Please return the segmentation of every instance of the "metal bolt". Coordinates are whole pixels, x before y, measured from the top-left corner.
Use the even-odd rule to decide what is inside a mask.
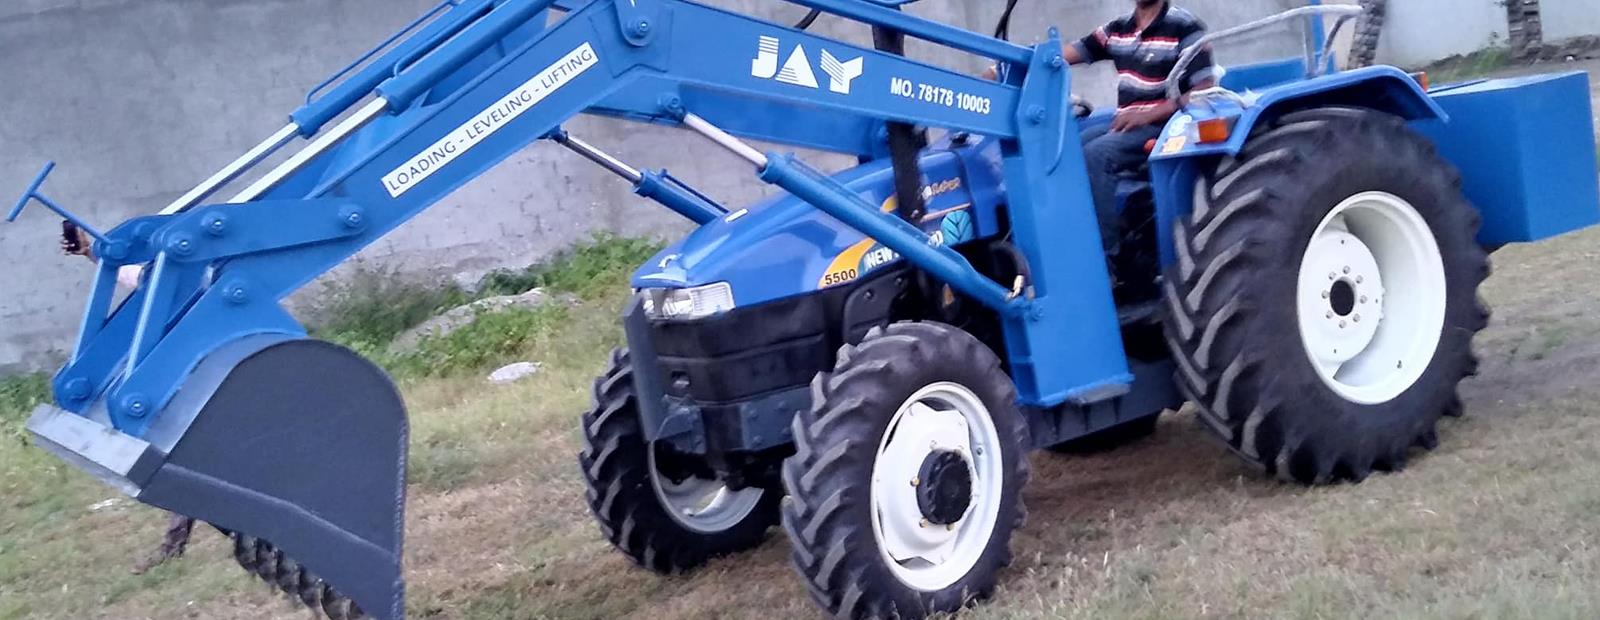
[[[1046,111],[1044,107],[1039,105],[1033,105],[1028,108],[1027,113],[1028,120],[1032,124],[1042,124],[1046,118]]]
[[[120,260],[124,259],[128,256],[130,249],[128,243],[121,241],[114,241],[104,244],[104,251],[100,254],[114,260]]]
[[[1361,319],[1361,317],[1358,313],[1353,316],[1353,321],[1357,323],[1359,323]]]
[[[975,454],[980,456],[984,454],[983,446],[974,446],[973,450]]]
[[[1325,316],[1329,319],[1333,319],[1335,314],[1331,311],[1327,311]]]
[[[91,388],[87,379],[83,378],[76,378],[67,382],[64,387],[64,394],[68,399],[75,400],[82,400],[89,397]]]
[[[1363,295],[1359,297],[1359,303],[1365,304],[1368,300],[1367,296]]]
[[[919,521],[919,527],[924,528],[928,527],[929,523],[929,521],[928,520],[924,518]]]
[[[1341,329],[1345,328],[1348,322],[1341,320],[1338,325]]]
[[[194,244],[192,240],[186,236],[177,236],[170,241],[167,246],[168,251],[180,256],[186,256],[191,254],[194,250]]]
[[[633,34],[640,37],[645,36],[650,32],[651,27],[649,22],[645,20],[639,20],[633,24],[632,29]]]
[[[1359,284],[1364,282],[1364,277],[1360,275],[1357,275],[1356,279],[1356,283]]]
[[[934,441],[930,441],[930,449],[937,449],[938,447],[937,440],[932,440]]]
[[[956,524],[952,523],[950,524],[946,524],[945,527],[947,531],[952,531],[955,529],[955,525]]]
[[[920,486],[920,477],[914,477],[910,480],[910,484],[912,487],[916,487]]]
[[[220,214],[212,214],[205,220],[204,227],[209,235],[216,236],[222,236],[226,231],[227,226],[226,221],[226,217]]]
[[[1066,64],[1063,56],[1059,54],[1054,54],[1049,60],[1049,66],[1054,69],[1062,69]]]
[[[148,413],[148,407],[144,399],[141,395],[135,394],[127,397],[123,401],[128,414],[134,417],[142,417]]]
[[[1322,298],[1327,299],[1331,298],[1330,297],[1330,291],[1323,291],[1322,294]]]
[[[247,291],[241,286],[233,286],[225,291],[226,300],[234,304],[242,304],[248,301],[249,296]]]
[[[1343,269],[1343,273],[1348,274],[1351,272],[1351,268],[1349,266],[1345,266]]]
[[[1329,276],[1329,280],[1336,280],[1338,276],[1339,275],[1335,272],[1330,272]]]
[[[352,209],[342,213],[341,218],[345,227],[353,229],[361,227],[364,223],[364,216],[361,210],[357,209]]]

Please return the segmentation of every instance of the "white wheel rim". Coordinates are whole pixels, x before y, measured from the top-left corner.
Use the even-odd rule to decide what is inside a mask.
[[[988,546],[997,521],[1004,482],[1002,446],[986,405],[970,390],[956,383],[942,382],[926,386],[907,399],[892,417],[876,452],[871,489],[871,519],[880,554],[893,574],[902,582],[921,591],[938,591],[957,583],[976,565]],[[972,479],[971,500],[964,515],[954,523],[942,525],[928,523],[921,512],[912,480],[918,478],[922,462],[937,451],[954,451],[966,460]]]
[[[1446,282],[1442,255],[1429,225],[1409,202],[1386,192],[1367,192],[1350,197],[1331,210],[1313,234],[1299,268],[1296,307],[1300,334],[1309,359],[1324,383],[1344,399],[1363,404],[1377,404],[1390,401],[1411,388],[1430,364],[1440,341],[1446,309]]]
[[[659,473],[656,464],[655,445],[652,441],[648,450],[650,477],[653,489],[659,502],[676,523],[697,533],[714,534],[728,530],[744,520],[755,508],[760,501],[764,490],[750,487],[735,492],[719,481],[692,477],[680,482],[675,482]]]

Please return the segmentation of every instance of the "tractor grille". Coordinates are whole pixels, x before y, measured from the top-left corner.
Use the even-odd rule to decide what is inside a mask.
[[[697,320],[651,320],[652,341],[662,367],[666,394],[707,404],[734,403],[805,385],[818,373],[831,367],[839,343],[831,317],[838,316],[846,291],[826,291],[731,311]]]

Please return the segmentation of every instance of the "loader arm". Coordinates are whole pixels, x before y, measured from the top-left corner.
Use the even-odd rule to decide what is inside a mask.
[[[102,259],[76,351],[53,381],[58,408],[42,409],[29,425],[41,444],[148,503],[205,519],[228,531],[270,539],[280,584],[314,573],[364,609],[386,619],[404,614],[400,564],[406,428],[402,406],[379,371],[307,343],[304,330],[279,304],[283,298],[534,141],[548,136],[572,147],[560,125],[582,112],[687,127],[751,161],[752,173],[882,242],[927,272],[1000,313],[1020,400],[1038,406],[1093,401],[1124,393],[1130,383],[1068,98],[1070,83],[1057,35],[1030,49],[917,18],[880,1],[798,0],[794,3],[991,59],[1011,67],[1007,83],[992,82],[684,0],[448,0],[397,38],[317,88],[289,125],[162,212],[117,225],[94,248]],[[1004,154],[1011,228],[1032,279],[999,284],[981,275],[959,255],[787,154],[757,152],[735,136],[864,155],[883,152],[878,130],[889,120],[998,137]],[[721,211],[675,179],[654,197],[698,222]],[[302,147],[226,203],[207,198],[302,137]],[[112,308],[116,271],[124,265],[147,265],[145,283],[126,301]],[[311,484],[322,458],[349,466]],[[399,462],[397,479],[360,464]],[[340,436],[314,439],[320,424],[339,424]],[[356,377],[341,383],[316,380],[334,369]],[[286,454],[310,463],[254,463]],[[319,392],[342,390],[359,397],[338,399]],[[230,427],[251,429],[246,437],[229,437]],[[284,578],[288,556],[299,577]],[[340,497],[356,487],[372,497]]]

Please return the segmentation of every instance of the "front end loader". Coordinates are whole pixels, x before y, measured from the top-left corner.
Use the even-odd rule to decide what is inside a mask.
[[[1488,320],[1475,295],[1493,248],[1562,234],[1600,222],[1600,201],[1586,77],[1575,73],[1434,87],[1390,66],[1335,72],[1322,21],[1345,22],[1360,8],[1312,6],[1210,36],[1190,50],[1275,23],[1311,19],[1306,57],[1233,69],[1217,88],[1169,94],[1186,103],[1153,144],[1148,170],[1130,171],[1119,190],[1121,250],[1107,257],[1090,200],[1080,132],[1111,119],[1073,101],[1059,35],[1028,48],[902,13],[903,0],[790,0],[814,13],[794,28],[683,0],[447,0],[312,92],[283,128],[161,211],[100,231],[44,195],[45,167],[10,216],[36,200],[89,233],[100,264],[75,350],[27,427],[39,445],[139,501],[203,520],[230,536],[239,564],[330,618],[404,617],[403,536],[408,432],[404,400],[384,372],[352,351],[314,339],[280,306],[283,298],[530,143],[545,138],[610,171],[698,227],[638,270],[623,322],[628,341],[594,385],[595,407],[582,417],[587,500],[605,538],[642,567],[671,574],[756,545],[780,522],[814,601],[836,617],[915,617],[957,610],[993,592],[1026,512],[1021,498],[1031,448],[1079,449],[1149,433],[1160,413],[1194,401],[1200,419],[1245,461],[1283,479],[1314,484],[1403,468],[1412,446],[1434,447],[1439,416],[1462,413],[1455,386],[1475,369],[1470,339]],[[784,191],[762,203],[732,210],[664,171],[640,170],[561,128],[583,113],[681,127],[746,160],[757,178]],[[904,57],[906,36],[987,59],[1001,67],[999,81],[967,76]],[[826,176],[788,153],[758,151],[748,138],[858,156],[861,166]],[[872,29],[871,49],[818,36],[804,29],[822,12]],[[117,295],[117,273],[133,267],[143,275],[131,294]]]

